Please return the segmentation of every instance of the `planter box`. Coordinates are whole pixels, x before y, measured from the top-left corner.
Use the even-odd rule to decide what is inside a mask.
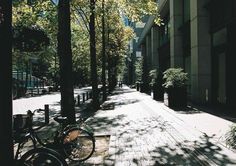
[[[140,91],[140,83],[138,82],[136,82],[136,90],[139,91]]]
[[[163,101],[164,99],[164,89],[161,87],[154,87],[153,90],[153,99],[159,101]]]
[[[164,104],[169,107],[174,108],[183,108],[187,106],[187,89],[185,88],[167,88],[169,89],[165,89],[164,98]]]
[[[150,89],[148,84],[142,83],[140,83],[140,92],[145,93],[149,93],[150,92],[149,88]]]

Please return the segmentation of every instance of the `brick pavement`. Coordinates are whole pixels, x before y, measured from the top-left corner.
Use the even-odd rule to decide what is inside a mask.
[[[163,105],[163,103],[152,100],[150,96],[137,92],[133,89],[129,89],[127,86],[122,89],[117,89],[109,98],[107,102],[103,104],[103,109],[96,112],[95,116],[91,117],[88,123],[92,126],[97,134],[110,134],[111,138],[109,151],[109,155],[103,163],[97,163],[97,165],[104,165],[129,166],[138,165],[142,166],[151,165],[187,165],[191,166],[206,165],[236,165],[236,156],[234,152],[223,146],[222,142],[219,141],[219,133],[213,134],[212,133],[210,128],[204,131],[202,131],[193,124],[197,124],[198,119],[194,119],[193,114],[189,114],[194,122],[192,125],[185,116],[183,119],[179,113],[174,111]],[[211,123],[212,115],[205,115],[207,120]],[[214,123],[221,120],[222,119],[214,119]],[[223,128],[224,124],[229,122],[223,121]],[[198,117],[199,112],[194,114]]]
[[[94,115],[89,118],[86,123],[94,129],[96,135],[110,135],[109,155],[103,161],[92,158],[85,162],[84,165],[100,165],[131,166],[136,165],[140,166],[157,165],[187,165],[191,166],[206,165],[236,165],[236,157],[235,153],[224,146],[224,142],[220,138],[232,123],[217,117],[198,111],[193,113],[181,111],[177,112],[167,107],[161,102],[153,101],[151,97],[124,86],[122,89],[117,89],[109,96],[107,101],[102,105],[102,109],[97,111]],[[59,111],[59,96],[47,95],[40,100],[31,98],[30,102],[20,102],[24,104],[19,104],[20,108],[38,107],[46,101],[50,104],[50,108],[56,111]],[[215,123],[217,127],[213,128]],[[25,103],[29,104],[24,107]]]

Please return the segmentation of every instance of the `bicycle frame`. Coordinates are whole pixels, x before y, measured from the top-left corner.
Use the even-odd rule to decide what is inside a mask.
[[[38,148],[37,143],[43,147],[55,150],[59,152],[60,151],[64,153],[70,160],[79,161],[83,161],[87,159],[91,156],[94,151],[95,147],[95,140],[93,136],[93,132],[89,129],[86,130],[86,126],[81,123],[77,124],[68,125],[65,127],[63,127],[64,122],[66,122],[66,118],[62,117],[60,120],[58,117],[58,121],[56,120],[59,124],[59,130],[53,133],[55,134],[51,143],[45,143],[38,135],[38,134],[33,127],[32,122],[31,124],[28,128],[26,134],[23,135],[18,141],[19,144],[16,151],[15,158],[17,160],[19,156],[21,148],[22,150],[24,146],[28,139],[29,140],[31,141],[33,145],[32,149],[36,149]],[[88,154],[87,156],[82,156],[85,158],[79,158],[69,157],[71,152],[70,153],[70,149],[68,152],[68,148],[73,148],[73,149],[80,145],[80,143],[76,141],[74,142],[79,136],[81,133],[86,134],[87,132],[88,139],[91,143],[91,150]],[[29,114],[31,119],[33,120],[33,117],[34,113],[30,112]],[[66,141],[69,140],[68,142]]]

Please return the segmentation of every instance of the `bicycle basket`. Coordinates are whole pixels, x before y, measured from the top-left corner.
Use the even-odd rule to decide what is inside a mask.
[[[13,130],[17,132],[22,131],[28,128],[32,125],[32,119],[29,115],[25,114],[15,114],[17,115],[13,115]]]

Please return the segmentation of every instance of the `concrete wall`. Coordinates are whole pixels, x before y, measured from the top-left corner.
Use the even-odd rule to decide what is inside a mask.
[[[205,7],[204,6],[207,2],[207,0],[191,0],[190,3],[190,15],[191,23],[190,21],[191,31],[191,86],[191,94],[192,94],[191,98],[193,102],[202,103],[207,103],[211,101],[211,45],[211,37],[209,31],[209,16]]]
[[[152,63],[153,63],[152,65],[153,69],[158,69],[159,67],[158,46],[159,46],[158,33],[158,28],[159,27],[155,26],[153,28],[152,26],[151,33],[151,49]]]
[[[179,28],[183,23],[183,9],[182,0],[171,0],[169,1],[170,11],[170,55],[171,63],[170,61],[171,67],[184,67],[183,64],[183,57],[182,34]]]

